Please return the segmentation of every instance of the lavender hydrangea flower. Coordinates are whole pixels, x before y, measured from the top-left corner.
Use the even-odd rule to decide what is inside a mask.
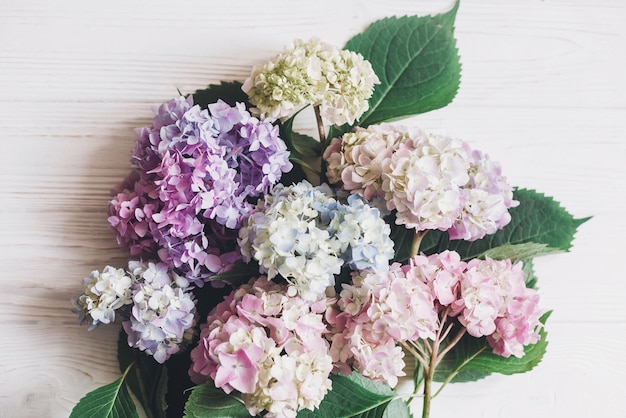
[[[137,279],[132,292],[133,305],[129,319],[122,324],[128,336],[128,344],[153,356],[157,362],[163,363],[173,354],[179,351],[181,345],[185,340],[185,334],[195,323],[195,301],[192,294],[188,288],[189,282],[184,278],[169,271],[167,265],[160,263],[156,264],[152,263],[130,262],[129,268]]]
[[[101,325],[112,324],[117,317],[122,318],[122,325],[128,336],[128,345],[154,356],[155,360],[162,363],[172,354],[177,353],[183,343],[191,341],[192,327],[195,323],[195,300],[188,280],[174,272],[164,263],[129,261],[127,270],[106,266],[102,272],[94,271],[84,282],[84,291],[74,302],[73,312],[79,314],[79,323],[90,320],[89,330]]]
[[[132,161],[135,172],[121,187],[122,191],[113,198],[109,207],[109,221],[117,233],[119,244],[128,247],[132,254],[146,254],[155,255],[199,286],[209,277],[227,269],[241,257],[236,245],[237,229],[252,210],[251,200],[266,192],[292,167],[286,145],[278,136],[278,128],[270,123],[252,117],[242,103],[232,107],[222,101],[209,105],[207,110],[193,105],[192,99],[180,97],[156,108],[152,126],[139,129]]]

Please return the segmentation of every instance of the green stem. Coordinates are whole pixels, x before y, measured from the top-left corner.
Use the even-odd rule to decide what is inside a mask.
[[[451,382],[454,377],[459,373],[464,366],[470,362],[482,352],[484,351],[486,347],[483,347],[476,353],[470,357],[466,360],[460,365],[449,375],[438,389],[436,393],[433,396],[433,398],[439,395],[439,394],[447,384]]]
[[[427,231],[417,231],[413,239],[409,255],[409,258],[412,258],[418,254],[419,249],[421,242]]]
[[[466,328],[464,326],[457,334],[444,349],[440,352],[438,358],[439,356],[438,361],[441,361],[446,354],[458,343],[466,332]]]
[[[425,358],[419,353],[410,345],[404,342],[399,343],[425,368],[429,367],[428,366],[428,363],[427,363]]]
[[[429,418],[430,414],[430,410],[432,397],[432,385],[435,369],[437,362],[438,358],[437,353],[439,344],[439,340],[437,338],[433,343],[433,348],[428,367],[425,367],[424,372],[424,381],[422,418]]]
[[[314,109],[318,129],[318,133],[321,146],[320,150],[322,155],[323,155],[325,149],[326,139],[325,130],[323,122],[320,111],[320,106],[315,104]]]
[[[314,111],[315,115],[318,129],[318,134],[320,142],[320,173],[319,175],[320,183],[324,183],[327,182],[326,173],[326,166],[325,161],[323,157],[326,145],[326,137],[324,124],[321,116],[320,109],[320,105],[314,105]]]
[[[438,394],[440,390],[433,395],[432,390],[432,385],[436,367],[443,358],[460,340],[465,333],[465,328],[458,332],[456,336],[441,350],[441,344],[449,335],[453,325],[447,322],[450,308],[446,307],[440,314],[440,325],[436,333],[431,345],[429,345],[427,340],[423,340],[425,346],[429,353],[429,364],[424,367],[424,394],[422,414],[422,418],[428,418],[430,414],[431,400]]]

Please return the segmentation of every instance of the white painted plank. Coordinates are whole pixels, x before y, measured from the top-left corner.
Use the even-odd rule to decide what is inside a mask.
[[[391,15],[444,10],[450,1],[264,1],[216,2],[126,1],[114,0],[96,6],[79,0],[0,1],[0,233],[0,293],[6,297],[0,308],[3,353],[0,362],[0,417],[64,417],[85,393],[118,377],[115,349],[116,328],[88,331],[75,325],[69,301],[80,289],[81,277],[106,264],[124,265],[126,254],[118,248],[105,220],[109,190],[126,176],[134,128],[150,122],[150,107],[177,94],[177,88],[186,93],[220,80],[244,80],[251,66],[269,57],[294,38],[318,36],[340,45],[376,18]],[[536,261],[544,306],[555,310],[549,323],[550,343],[548,355],[535,371],[521,376],[494,376],[477,383],[449,386],[434,403],[433,418],[461,413],[468,417],[624,416],[626,362],[621,354],[625,341],[626,317],[622,302],[626,289],[623,258],[626,208],[624,118],[626,110],[626,5],[620,0],[585,1],[581,0],[523,1],[463,0],[457,20],[457,35],[463,63],[463,82],[452,106],[403,122],[468,140],[501,162],[510,182],[555,196],[577,217],[595,216],[580,229],[572,252]]]

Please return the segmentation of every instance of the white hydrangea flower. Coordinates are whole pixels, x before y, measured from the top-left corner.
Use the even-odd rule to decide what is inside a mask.
[[[328,376],[333,367],[331,358],[325,351],[320,350],[311,352],[294,352],[289,355],[276,356],[272,358],[274,364],[261,372],[258,387],[255,393],[249,395],[242,394],[243,400],[255,406],[248,410],[255,412],[266,411],[265,417],[272,418],[295,418],[299,410],[307,409],[312,411],[318,407],[328,391],[332,389],[331,381]]]
[[[134,278],[123,269],[117,269],[111,266],[106,266],[101,273],[98,271],[93,271],[88,278],[83,279],[84,292],[74,302],[74,312],[79,314],[79,323],[83,323],[88,317],[91,322],[89,325],[90,330],[102,324],[109,324],[115,321],[115,311],[120,308],[126,305],[132,304],[132,286],[134,283]]]
[[[313,104],[320,104],[321,115],[327,119],[331,124],[340,125],[347,123],[351,125],[369,108],[368,100],[373,93],[374,85],[380,83],[369,62],[364,59],[361,55],[351,51],[334,48],[321,54],[322,58],[322,73],[327,82],[327,89],[321,101]]]
[[[306,181],[286,188],[280,184],[257,205],[258,212],[254,213],[240,231],[240,245],[245,262],[254,258],[259,262],[260,272],[266,274],[271,279],[279,274],[295,286],[296,292],[306,300],[314,301],[323,297],[327,287],[334,285],[334,275],[339,274],[343,261],[340,257],[341,242],[325,230],[323,219],[324,212],[331,212],[338,202],[332,198],[329,186],[314,187]]]
[[[245,262],[254,259],[259,262],[260,270],[271,279],[279,275],[286,279],[292,286],[291,295],[298,294],[309,302],[324,298],[328,289],[335,284],[334,275],[339,274],[343,265],[361,269],[369,269],[380,272],[388,270],[390,260],[394,255],[393,242],[390,238],[390,228],[380,216],[380,212],[366,204],[359,196],[351,196],[346,205],[333,198],[329,185],[315,187],[304,181],[290,187],[278,186],[257,205],[257,212],[252,215],[240,231],[239,243]]]
[[[281,53],[276,56],[269,62],[258,68],[254,68],[251,75],[244,83],[242,88],[248,95],[251,103],[257,107],[253,110],[263,118],[277,119],[288,116],[304,106],[311,104],[320,106],[321,114],[332,124],[354,123],[368,108],[368,100],[373,92],[374,85],[379,83],[379,79],[373,71],[370,63],[359,54],[346,50],[342,50],[314,38],[308,41],[296,40]]]
[[[370,207],[363,198],[357,195],[351,195],[348,199],[348,204],[343,206],[342,210],[337,211],[331,225],[341,244],[341,250],[345,261],[350,268],[358,270],[370,270],[381,273],[389,270],[389,261],[394,255],[394,244],[390,237],[391,230],[389,225],[382,219],[379,209]]]

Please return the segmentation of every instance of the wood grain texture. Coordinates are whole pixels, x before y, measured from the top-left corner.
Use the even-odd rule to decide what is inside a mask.
[[[450,0],[341,1],[320,0],[309,2],[240,0],[235,2],[154,0],[87,2],[76,0],[0,0],[0,269],[0,317],[2,354],[0,358],[0,417],[66,417],[83,394],[117,378],[115,328],[91,331],[76,326],[69,300],[79,292],[82,277],[106,264],[123,265],[128,257],[117,245],[105,219],[109,190],[126,176],[134,128],[150,123],[152,105],[221,80],[244,80],[253,65],[266,59],[295,38],[319,37],[340,45],[373,20],[384,16],[444,11]],[[577,217],[595,216],[579,230],[573,251],[536,261],[544,307],[555,309],[549,323],[550,343],[546,358],[534,371],[517,377],[492,376],[477,383],[450,385],[434,403],[432,418],[461,414],[466,417],[626,417],[626,362],[622,351],[626,340],[624,237],[626,233],[625,139],[626,99],[626,4],[621,0],[463,0],[457,18],[457,37],[463,65],[462,87],[451,106],[402,122],[464,139],[500,161],[511,183],[553,195]]]

